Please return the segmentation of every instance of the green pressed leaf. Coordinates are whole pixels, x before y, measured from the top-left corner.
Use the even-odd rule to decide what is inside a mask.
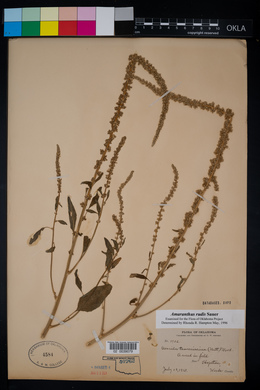
[[[41,232],[45,229],[44,227],[40,229],[29,238],[28,244],[31,245],[36,242],[37,239],[40,238]]]
[[[59,220],[55,221],[63,225],[67,225],[67,223],[63,220]]]
[[[75,228],[77,217],[76,211],[71,200],[69,196],[68,197],[68,210],[69,216],[70,226],[74,233],[75,229]]]
[[[79,311],[83,311],[90,312],[98,308],[106,298],[111,292],[112,288],[112,285],[108,284],[103,285],[95,287],[88,292],[79,299],[78,304],[77,310]]]
[[[78,270],[77,268],[74,274],[75,276],[75,281],[76,285],[82,293],[83,295],[82,288],[82,283],[78,275]]]
[[[49,253],[50,253],[54,252],[55,248],[55,246],[53,246],[44,252]]]

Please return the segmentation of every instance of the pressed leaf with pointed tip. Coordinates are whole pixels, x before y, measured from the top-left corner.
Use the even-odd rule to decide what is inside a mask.
[[[113,240],[115,250],[118,251],[119,249],[118,244],[116,240],[112,239],[112,242]]]
[[[84,236],[83,239],[83,247],[81,257],[82,258],[85,254],[89,246],[91,240],[90,239],[88,236]]]
[[[50,253],[54,252],[55,248],[55,246],[53,246],[44,252],[49,253]]]
[[[91,213],[95,214],[93,213],[98,214],[95,210],[89,209],[87,209],[87,212]]]
[[[107,238],[104,238],[106,247],[107,248],[107,252],[101,252],[104,253],[106,256],[106,260],[105,264],[108,270],[110,270],[112,265],[114,253],[114,249],[113,247]]]
[[[82,288],[82,283],[78,275],[78,270],[77,268],[74,274],[75,276],[75,281],[76,285],[82,293],[83,295]]]
[[[94,205],[98,203],[99,196],[98,193],[92,198],[89,208],[90,208]]]
[[[59,220],[55,221],[63,225],[67,225],[67,223],[63,220]]]
[[[101,178],[103,176],[103,172],[100,172],[98,176],[95,181],[96,184]]]
[[[74,233],[77,217],[76,211],[71,200],[69,196],[68,197],[68,210],[69,216],[70,226]]]
[[[119,263],[121,261],[121,257],[120,257],[116,259],[112,262],[111,267],[112,269],[116,267]]]
[[[55,211],[57,211],[59,205],[60,206],[62,207],[61,203],[59,201],[59,196],[60,195],[56,196],[55,201]]]
[[[108,284],[103,284],[105,285],[97,286],[92,289],[87,293],[81,297],[80,298],[78,304],[77,311],[81,311],[90,312],[98,308],[106,298],[111,292],[112,288],[112,285]]]
[[[41,233],[45,228],[44,227],[40,229],[35,233],[31,236],[28,243],[30,244],[28,245],[31,245],[40,237]]]
[[[107,251],[109,252],[104,253],[106,254],[106,260],[105,264],[107,269],[109,270],[111,269],[113,257],[111,252]]]
[[[90,190],[92,187],[92,182],[90,181],[84,181],[80,183],[83,184],[87,184],[85,185],[89,186]]]
[[[114,248],[113,247],[107,238],[104,238],[107,250],[112,253],[113,256],[114,253]]]
[[[138,273],[132,273],[131,275],[130,273],[130,278],[136,278],[149,280],[146,276]]]

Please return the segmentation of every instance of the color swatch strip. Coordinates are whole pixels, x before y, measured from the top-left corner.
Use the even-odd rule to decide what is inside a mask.
[[[4,9],[4,37],[18,37],[75,36],[97,36],[132,35],[134,22],[133,7],[124,7],[120,8],[116,7],[31,7],[27,8],[10,8]]]

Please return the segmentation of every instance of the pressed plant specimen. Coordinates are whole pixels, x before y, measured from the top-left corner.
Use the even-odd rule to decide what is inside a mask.
[[[57,327],[71,320],[82,311],[91,312],[102,306],[102,316],[99,337],[101,339],[111,334],[131,320],[142,317],[151,313],[163,306],[175,296],[180,293],[194,271],[198,255],[205,241],[205,237],[215,220],[218,212],[218,198],[216,194],[219,190],[217,172],[223,161],[223,155],[228,146],[229,135],[232,130],[232,123],[233,113],[231,109],[224,109],[214,103],[209,103],[189,98],[169,91],[164,80],[153,65],[140,55],[134,54],[129,57],[122,89],[115,107],[114,115],[110,121],[108,135],[100,152],[100,157],[96,161],[91,179],[81,182],[85,189],[83,199],[80,206],[79,214],[70,196],[67,197],[68,223],[71,230],[72,239],[60,287],[56,289],[53,282],[53,266],[55,251],[55,233],[57,224],[67,225],[66,221],[58,219],[59,207],[61,206],[62,180],[60,158],[61,160],[61,148],[57,145],[56,157],[57,195],[55,199],[53,225],[49,227],[43,227],[31,236],[29,240],[29,245],[36,243],[44,229],[51,229],[51,246],[46,252],[50,254],[50,281],[54,302],[51,314],[42,332],[41,337],[45,338],[51,328]],[[150,264],[156,263],[155,250],[166,207],[175,194],[178,187],[179,177],[179,172],[173,161],[171,166],[172,176],[172,182],[168,184],[170,188],[159,205],[149,252],[147,262],[143,271],[137,271],[128,275],[132,279],[136,278],[141,280],[142,286],[136,296],[129,301],[130,307],[129,313],[118,323],[106,331],[105,325],[106,315],[106,301],[113,292],[113,287],[110,281],[110,275],[115,267],[124,260],[121,256],[120,252],[126,241],[123,228],[124,222],[124,201],[123,194],[127,189],[134,177],[134,171],[126,173],[124,180],[117,190],[119,212],[111,216],[116,228],[115,238],[104,238],[104,270],[92,288],[85,295],[82,290],[82,283],[77,266],[87,257],[87,253],[95,237],[99,226],[102,222],[103,211],[109,199],[112,178],[124,146],[127,140],[125,135],[111,151],[119,130],[120,119],[126,106],[127,99],[135,80],[161,98],[162,108],[157,127],[152,142],[154,147],[162,130],[171,101],[196,109],[204,110],[223,118],[223,126],[220,130],[219,137],[207,169],[207,173],[202,179],[200,188],[196,189],[194,199],[188,210],[184,213],[182,225],[177,228],[172,225],[173,237],[167,248],[167,255],[157,263],[157,269],[155,275]],[[215,193],[211,201],[211,212],[208,220],[200,232],[193,253],[186,252],[190,270],[184,275],[180,275],[178,282],[169,293],[168,297],[151,309],[141,313],[141,309],[159,284],[163,284],[163,277],[174,268],[178,250],[186,240],[187,234],[199,212],[199,207],[205,200],[205,195],[211,186]],[[60,322],[53,324],[53,320],[58,310],[68,280],[71,276],[75,278],[76,287],[81,291],[82,295],[75,305],[75,310]],[[96,215],[95,225],[90,235],[83,235],[81,229],[83,222],[87,220],[92,213]],[[137,64],[155,79],[154,84],[136,75]],[[82,248],[80,256],[76,259],[74,255],[75,249],[79,244]],[[94,344],[97,339],[93,338],[86,343],[87,347]],[[108,160],[108,167],[104,173],[104,164]]]

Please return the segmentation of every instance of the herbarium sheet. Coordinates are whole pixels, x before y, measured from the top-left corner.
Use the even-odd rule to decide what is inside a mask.
[[[246,207],[247,137],[247,89],[246,42],[241,40],[109,38],[64,39],[33,38],[9,40],[8,171],[8,349],[10,379],[34,379],[148,381],[245,381]]]

